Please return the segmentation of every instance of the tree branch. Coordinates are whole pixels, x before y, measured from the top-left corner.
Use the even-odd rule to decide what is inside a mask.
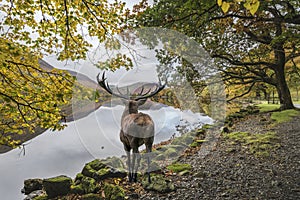
[[[255,86],[256,82],[253,82],[250,86],[248,90],[242,94],[240,95],[235,96],[232,98],[226,101],[229,102],[230,102],[238,98],[240,98],[250,93],[251,92],[253,87]]]

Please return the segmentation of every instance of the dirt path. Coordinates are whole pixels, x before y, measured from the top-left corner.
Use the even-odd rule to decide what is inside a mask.
[[[176,176],[170,176],[178,189],[174,192],[167,194],[147,193],[139,199],[230,199],[299,199],[300,193],[300,115],[288,123],[284,123],[276,126],[271,131],[276,131],[279,138],[280,146],[276,151],[272,151],[268,157],[259,158],[250,153],[247,149],[237,145],[231,145],[228,141],[221,137],[215,150],[204,158],[197,154],[191,156],[183,157],[180,161],[184,163],[188,163],[192,165],[193,169],[190,175],[180,177]],[[270,130],[270,114],[259,114],[250,116],[236,124],[232,131],[263,132]]]

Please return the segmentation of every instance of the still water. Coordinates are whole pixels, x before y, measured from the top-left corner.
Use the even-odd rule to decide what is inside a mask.
[[[73,177],[83,168],[84,164],[96,158],[104,158],[108,156],[119,156],[124,155],[123,144],[119,141],[120,119],[124,106],[117,106],[112,108],[102,107],[95,112],[84,118],[74,122],[68,123],[68,127],[59,132],[55,132],[47,131],[41,135],[27,142],[25,148],[26,152],[20,149],[15,149],[4,154],[0,154],[0,200],[15,200],[22,199],[25,197],[20,192],[23,186],[23,180],[31,178],[47,178],[59,175],[65,175]],[[155,143],[167,140],[175,134],[179,134],[176,129],[176,125],[184,125],[188,129],[196,128],[200,124],[213,123],[212,119],[199,113],[193,113],[190,111],[181,111],[172,107],[163,107],[159,109],[145,112],[149,114],[155,122]]]

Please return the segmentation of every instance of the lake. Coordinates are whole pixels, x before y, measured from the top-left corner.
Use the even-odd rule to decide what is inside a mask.
[[[0,154],[0,190],[1,200],[14,200],[23,199],[25,196],[20,193],[25,179],[34,178],[47,178],[59,175],[66,175],[74,178],[79,171],[83,168],[84,164],[96,158],[104,158],[110,156],[120,156],[125,154],[122,144],[119,140],[120,120],[124,106],[116,106],[111,108],[107,107],[102,107],[86,117],[70,123],[63,131],[57,132],[47,131],[31,140],[26,142],[25,151],[21,149],[15,149],[4,154]],[[183,111],[170,107],[162,107],[156,110],[142,111],[149,114],[155,122],[155,143],[167,140],[175,134],[180,135],[175,126],[182,125],[187,130],[195,128],[202,124],[209,124],[214,121],[207,116],[189,111]]]

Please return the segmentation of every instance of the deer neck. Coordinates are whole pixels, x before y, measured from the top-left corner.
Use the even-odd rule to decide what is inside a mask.
[[[125,107],[125,108],[122,115],[122,120],[127,116],[130,114],[137,114],[138,112],[138,110],[136,109],[129,108],[131,107],[129,105],[131,104],[127,104]]]

